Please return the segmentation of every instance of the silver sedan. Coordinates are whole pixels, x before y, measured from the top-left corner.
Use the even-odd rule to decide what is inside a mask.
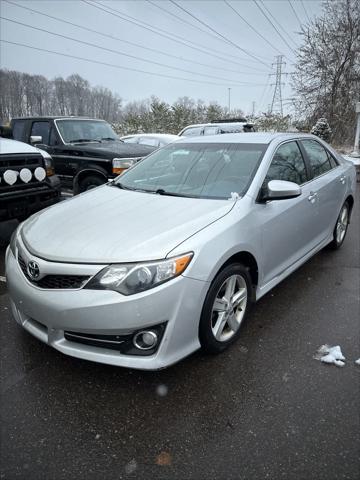
[[[173,364],[201,347],[208,352],[221,352],[241,336],[241,328],[255,302],[325,246],[337,249],[344,242],[354,202],[355,168],[328,145],[313,135],[244,133],[207,137],[185,138],[154,152],[114,181],[33,215],[17,229],[6,254],[6,272],[13,316],[22,327],[40,340],[68,355],[97,362],[142,369],[159,369]]]

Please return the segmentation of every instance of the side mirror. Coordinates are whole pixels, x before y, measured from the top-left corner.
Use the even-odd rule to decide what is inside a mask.
[[[42,136],[30,136],[30,143],[33,144],[41,144],[42,142]]]
[[[262,201],[273,200],[278,200],[289,199],[294,198],[300,196],[302,192],[301,187],[297,184],[293,182],[286,181],[280,180],[273,180],[269,181],[261,198]]]

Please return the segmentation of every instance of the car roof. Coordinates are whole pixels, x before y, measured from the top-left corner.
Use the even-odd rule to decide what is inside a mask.
[[[210,126],[215,127],[217,127],[229,125],[242,125],[250,123],[246,121],[234,121],[224,122],[226,121],[222,122],[204,123],[194,124],[188,125],[181,130],[182,131],[183,131],[189,128],[204,127]]]
[[[36,121],[51,120],[89,120],[100,121],[104,122],[106,120],[89,117],[81,116],[29,116],[25,117],[13,117],[12,120],[32,120]]]
[[[275,133],[261,132],[247,132],[243,133],[233,133],[217,135],[205,136],[182,137],[176,142],[177,144],[182,143],[241,143],[264,144],[268,144],[276,139],[278,141],[290,139],[313,138],[318,138],[311,134],[291,133],[283,133],[279,132]]]
[[[179,137],[180,136],[171,134],[147,133],[142,133],[140,134],[131,134],[121,137],[122,138],[144,137],[150,137],[162,139],[161,138],[167,139],[166,138],[172,139],[179,138]]]

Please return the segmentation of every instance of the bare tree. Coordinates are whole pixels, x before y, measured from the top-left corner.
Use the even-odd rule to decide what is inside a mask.
[[[299,50],[293,81],[297,96],[296,107],[309,124],[313,124],[319,117],[326,117],[333,132],[333,140],[338,143],[351,141],[354,134],[354,103],[360,99],[360,0],[325,0],[323,7],[323,15],[304,27],[301,32],[303,43]]]

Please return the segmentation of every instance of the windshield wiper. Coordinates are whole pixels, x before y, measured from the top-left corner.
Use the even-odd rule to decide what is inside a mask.
[[[116,141],[116,138],[110,137],[104,137],[100,140],[111,141]]]
[[[149,192],[151,191],[139,188],[127,186],[119,182],[114,182],[110,183],[111,186],[115,186],[118,188],[126,190],[142,192]],[[153,193],[152,191],[151,193]]]
[[[183,193],[169,192],[163,189],[158,189],[155,191],[153,191],[153,193],[161,195],[172,196],[181,197],[198,198],[196,195],[187,194]]]
[[[68,143],[74,143],[91,142],[96,142],[101,143],[101,140],[95,139],[74,139],[76,140],[72,140]]]

